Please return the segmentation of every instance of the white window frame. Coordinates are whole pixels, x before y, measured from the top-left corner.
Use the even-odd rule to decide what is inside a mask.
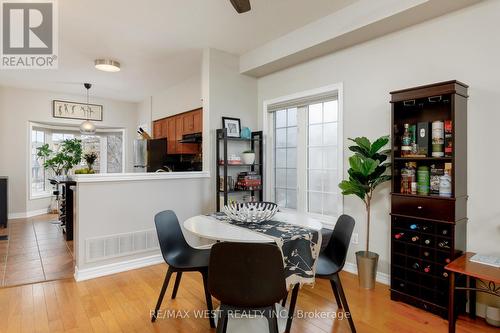
[[[264,158],[265,162],[264,175],[265,182],[264,189],[264,195],[267,200],[274,201],[274,143],[274,120],[273,113],[268,111],[269,106],[275,104],[322,94],[337,93],[338,113],[338,137],[337,164],[339,183],[344,177],[344,145],[343,128],[344,124],[343,119],[343,82],[330,85],[321,87],[288,95],[264,101],[262,114],[263,130],[266,140],[264,144]],[[291,209],[282,209],[286,211],[305,213],[310,216],[321,221],[326,228],[331,228],[335,225],[337,218],[344,212],[344,198],[339,188],[337,197],[338,207],[337,206],[338,216],[332,217],[307,212],[308,208],[307,197],[307,158],[301,158],[307,155],[307,123],[306,114],[300,106],[297,111],[297,119],[298,127],[297,140],[298,144],[297,153],[297,157],[298,163],[302,163],[302,166],[297,165],[297,169],[305,170],[305,174],[297,176],[297,210]]]
[[[29,156],[27,166],[27,177],[28,181],[27,186],[27,190],[29,194],[29,200],[34,200],[39,199],[48,198],[52,196],[52,189],[48,189],[44,192],[33,194],[32,189],[32,164],[31,157],[32,137],[32,132],[34,128],[41,128],[46,130],[59,131],[64,131],[79,132],[79,127],[75,126],[67,125],[60,125],[48,124],[33,122],[29,122],[28,133],[27,156]],[[126,139],[127,141],[126,133],[126,129],[120,128],[108,128],[104,129],[97,129],[96,132],[112,133],[113,132],[121,133],[122,137],[122,172],[126,171],[125,170],[126,164]],[[45,142],[49,143],[46,138]]]

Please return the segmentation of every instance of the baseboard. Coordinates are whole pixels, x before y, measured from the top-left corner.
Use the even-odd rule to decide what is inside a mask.
[[[379,272],[377,272],[376,281],[383,284],[388,285],[390,285],[390,275],[385,273]],[[352,273],[357,275],[357,265],[352,263],[346,262],[343,270],[347,272]]]
[[[47,214],[50,211],[48,210],[50,209],[47,208],[43,209],[31,211],[19,213],[12,213],[8,214],[8,219],[17,219],[34,217],[35,216]]]
[[[76,281],[82,281],[118,273],[140,268],[153,265],[159,264],[165,262],[161,254],[157,254],[151,256],[129,260],[85,269],[79,271],[78,267],[75,267],[74,277]]]

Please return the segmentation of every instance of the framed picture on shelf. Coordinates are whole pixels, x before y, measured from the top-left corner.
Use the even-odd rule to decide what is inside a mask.
[[[230,137],[240,138],[241,136],[241,128],[240,119],[236,118],[222,117],[223,128],[228,130],[227,131],[227,136]]]

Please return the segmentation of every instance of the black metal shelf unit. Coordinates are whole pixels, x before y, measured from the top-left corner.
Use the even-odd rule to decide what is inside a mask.
[[[216,211],[219,212],[221,208],[221,203],[220,196],[223,195],[224,199],[224,205],[228,204],[228,195],[231,193],[241,193],[248,192],[254,197],[257,193],[259,197],[259,201],[263,201],[263,188],[264,184],[263,171],[263,135],[262,131],[258,131],[252,132],[250,139],[229,137],[228,138],[226,129],[218,129],[216,132],[216,175]],[[260,174],[262,183],[259,190],[230,190],[228,187],[228,172],[229,168],[250,168],[250,171],[256,171]],[[256,153],[256,160],[254,164],[228,164],[228,144],[234,141],[239,142],[246,142],[250,144],[250,148]],[[221,176],[223,176],[223,191],[220,187]]]

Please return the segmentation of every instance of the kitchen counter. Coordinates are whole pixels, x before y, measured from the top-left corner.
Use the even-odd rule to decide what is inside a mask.
[[[195,172],[132,173],[75,175],[75,212],[74,243],[76,264],[75,279],[82,280],[163,262],[158,243],[154,220],[156,213],[165,210],[174,210],[181,222],[189,217],[207,212],[214,206],[212,191],[213,186],[208,171]],[[203,242],[193,235],[191,241],[188,234],[188,242],[194,246],[202,246]]]
[[[147,173],[117,173],[101,174],[79,175],[74,175],[74,180],[78,183],[87,183],[108,182],[131,181],[157,180],[174,179],[186,179],[207,178],[211,177],[209,171],[189,171],[184,172],[169,172]]]

